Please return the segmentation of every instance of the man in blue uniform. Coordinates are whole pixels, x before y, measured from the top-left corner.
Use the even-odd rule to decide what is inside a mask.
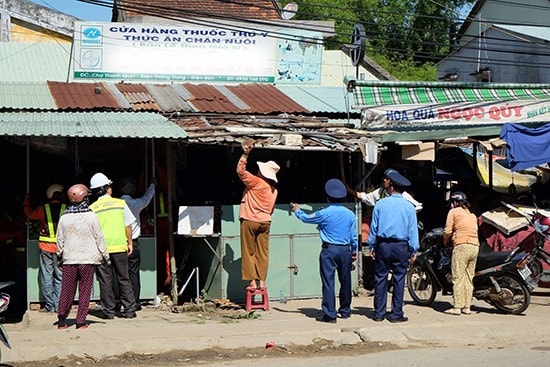
[[[322,249],[319,257],[320,273],[322,284],[322,315],[316,319],[317,321],[335,323],[337,316],[335,296],[335,273],[337,272],[340,283],[338,315],[344,319],[349,318],[351,314],[352,289],[351,274],[352,262],[357,259],[357,250],[358,246],[356,220],[355,214],[350,210],[342,205],[347,193],[345,185],[339,179],[329,179],[324,186],[329,205],[309,215],[303,212],[297,204],[291,203],[291,209],[297,218],[306,223],[317,224],[322,244]]]
[[[403,313],[403,301],[405,281],[409,258],[414,256],[419,246],[417,223],[415,210],[402,195],[403,189],[411,185],[409,180],[396,171],[388,174],[390,196],[377,202],[374,208],[369,235],[367,243],[375,260],[375,270],[374,321],[383,321],[386,316],[388,280],[388,273],[392,272],[394,288],[392,296],[391,314],[386,317],[391,322],[404,322],[409,320]]]

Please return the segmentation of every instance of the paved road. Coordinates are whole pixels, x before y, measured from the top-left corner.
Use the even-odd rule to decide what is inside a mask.
[[[472,367],[482,366],[489,367],[550,366],[550,348],[547,344],[534,347],[523,344],[512,347],[498,348],[477,346],[429,348],[397,350],[371,354],[349,356],[319,357],[304,359],[296,358],[264,359],[261,363],[261,367],[278,367],[282,366],[303,367],[332,367],[336,366],[357,367],[371,366],[382,367],[461,367],[465,366]],[[253,359],[248,360],[226,361],[208,365],[212,367],[249,367],[258,366],[258,361]],[[183,363],[178,366],[188,366]]]
[[[481,347],[487,354],[492,349],[507,348],[512,345],[531,346],[548,357],[546,349],[550,344],[550,326],[549,320],[550,300],[550,289],[538,289],[534,292],[531,305],[524,315],[515,316],[499,314],[493,307],[478,301],[473,302],[472,315],[450,316],[440,312],[450,306],[451,297],[439,295],[433,307],[418,307],[407,301],[405,311],[411,320],[406,323],[394,324],[387,322],[377,323],[368,318],[373,312],[372,297],[358,297],[353,299],[353,316],[346,320],[338,320],[338,324],[326,324],[317,322],[313,319],[319,311],[320,299],[294,300],[284,304],[272,302],[270,312],[262,312],[259,319],[219,321],[209,320],[207,314],[200,318],[183,313],[173,313],[151,309],[142,310],[136,319],[128,320],[123,319],[103,320],[89,316],[90,326],[87,330],[77,330],[73,327],[59,332],[54,325],[56,316],[30,310],[22,323],[5,325],[13,348],[9,350],[2,347],[2,362],[37,361],[57,356],[62,358],[69,355],[86,356],[98,359],[129,352],[154,354],[174,350],[200,350],[217,346],[232,349],[265,346],[266,342],[274,341],[279,344],[309,345],[320,339],[330,340],[338,344],[356,344],[363,340],[394,344],[411,349],[429,347],[436,348],[445,347],[456,348]]]

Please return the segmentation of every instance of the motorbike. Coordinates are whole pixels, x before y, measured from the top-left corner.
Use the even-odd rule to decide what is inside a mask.
[[[7,310],[10,302],[10,295],[4,292],[0,292],[0,314]],[[4,321],[3,317],[0,317],[0,340],[7,348],[11,349],[11,346],[9,342],[8,335],[5,329],[1,323]],[[8,281],[6,282],[0,282],[0,289],[2,289],[14,284],[16,284],[12,281]],[[1,349],[0,351],[0,362],[1,360]]]
[[[475,274],[473,280],[474,288],[473,295],[476,299],[485,301],[500,311],[509,314],[521,314],[529,307],[531,292],[537,285],[530,275],[531,271],[528,265],[531,260],[531,255],[527,253],[491,252],[489,253],[480,253],[477,258]],[[443,241],[443,228],[436,228],[426,233],[421,239],[420,252],[414,261],[410,264],[406,280],[407,289],[415,304],[425,306],[432,304],[440,291],[446,295],[452,294],[453,288],[451,272],[451,265],[450,248],[444,248]]]
[[[536,206],[533,212],[528,213],[512,204],[505,202],[501,202],[502,205],[514,212],[519,214],[527,219],[529,225],[533,230],[524,240],[520,242],[510,254],[512,257],[517,253],[529,253],[532,259],[529,265],[531,272],[531,276],[535,282],[548,282],[548,276],[544,276],[543,263],[550,265],[550,253],[544,247],[545,241],[550,240],[550,218],[539,211]]]

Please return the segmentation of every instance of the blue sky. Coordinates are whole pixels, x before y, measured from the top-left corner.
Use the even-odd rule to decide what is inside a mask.
[[[101,21],[110,22],[111,18],[111,8],[97,5],[89,4],[81,1],[73,0],[31,0],[40,5],[48,7],[64,13],[69,14],[83,20],[90,21]],[[461,18],[465,18],[473,5],[469,4],[459,10]]]
[[[111,8],[97,5],[93,5],[75,0],[31,0],[34,2],[42,6],[48,7],[63,13],[69,14],[83,20],[92,21],[101,21],[110,22],[111,18]]]

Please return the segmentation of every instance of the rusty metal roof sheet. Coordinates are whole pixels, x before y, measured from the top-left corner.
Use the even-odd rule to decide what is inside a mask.
[[[340,88],[298,88],[278,87],[267,84],[218,85],[185,83],[177,84],[109,83],[59,82],[50,81],[46,83],[36,83],[35,90],[39,90],[41,85],[47,85],[54,105],[35,100],[36,93],[19,92],[16,100],[4,98],[4,108],[42,109],[47,108],[65,110],[117,110],[154,111],[168,114],[176,112],[192,113],[245,114],[276,115],[282,113],[299,115],[324,112],[345,114],[343,99]],[[0,88],[15,89],[20,87],[27,88],[27,84],[22,83],[6,84],[0,83]],[[308,108],[298,102],[303,100],[311,108]],[[15,95],[13,91],[6,95]]]
[[[114,85],[118,91],[122,94],[133,110],[138,110],[162,111],[162,109],[154,99],[149,92],[145,85],[141,84],[116,83]]]
[[[192,84],[189,83],[180,85],[180,89],[188,98],[187,102],[195,112],[214,113],[237,113],[266,114],[289,113],[308,113],[309,111],[272,85],[257,84],[235,85],[224,85]]]
[[[123,107],[113,95],[105,83],[79,83],[47,82],[48,86],[58,108],[63,109],[79,110],[96,108],[107,109],[122,109]]]
[[[187,102],[195,112],[206,112],[229,113],[239,111],[236,105],[232,103],[229,99],[217,90],[214,85],[200,84],[185,84],[181,86],[190,96]]]
[[[255,84],[247,85],[241,84],[234,86],[228,86],[227,88],[237,96],[248,104],[253,113],[274,113],[283,112],[300,114],[309,112],[309,111],[272,85],[266,84]]]

